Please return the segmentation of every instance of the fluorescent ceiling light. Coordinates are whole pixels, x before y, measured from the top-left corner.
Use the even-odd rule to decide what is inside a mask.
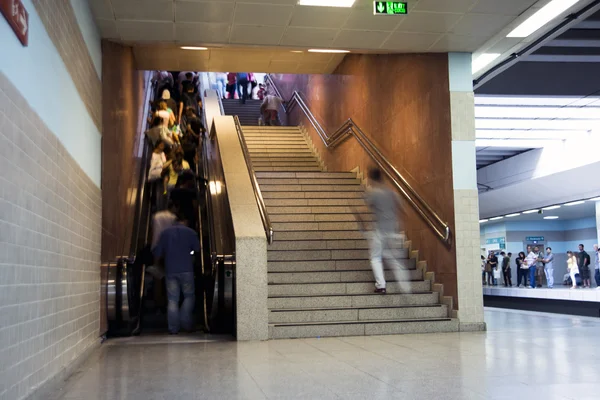
[[[559,205],[554,205],[556,206],[551,206],[542,208],[542,210],[553,210],[561,208],[561,206]]]
[[[506,129],[529,130],[565,130],[569,131],[578,130],[583,130],[588,131],[600,125],[600,113],[599,111],[597,119],[582,120],[578,119],[533,119],[511,118],[507,117],[501,118],[476,118],[475,123],[476,129]]]
[[[596,197],[596,198],[589,199],[589,201],[600,201],[600,197]]]
[[[589,96],[589,97],[562,96],[558,97],[524,96],[503,96],[475,95],[475,105],[496,105],[519,106],[587,106],[591,105],[596,106],[600,101],[600,97]]]
[[[474,74],[478,72],[487,66],[498,58],[502,54],[498,53],[483,53],[472,60],[472,73]]]
[[[479,223],[484,223],[489,221],[489,219],[483,219],[479,220]]]
[[[565,106],[561,107],[539,106],[510,106],[488,105],[477,105],[475,108],[475,118],[502,118],[537,119],[582,119],[599,120],[600,110],[596,107],[577,107]]]
[[[499,217],[490,218],[490,221],[500,220],[504,218],[503,216],[497,216]]]
[[[524,38],[529,36],[548,23],[578,2],[580,0],[553,0],[522,23],[506,36],[509,37]]]
[[[186,50],[190,50],[201,51],[208,50],[208,48],[206,47],[188,46],[182,46],[181,49]]]
[[[348,53],[351,51],[346,50],[328,49],[309,49],[308,52],[317,53]]]
[[[356,0],[299,0],[297,5],[308,6],[315,6],[336,7],[352,7],[355,1]]]
[[[564,204],[564,206],[573,206],[583,204],[586,202],[584,201],[574,201],[576,202],[572,202]]]
[[[549,141],[545,140],[531,140],[509,139],[482,139],[476,138],[476,147],[496,147],[507,148],[530,149],[541,148],[551,145],[549,144],[561,143],[554,140]]]
[[[512,214],[506,215],[507,218],[510,218],[515,217],[521,215],[520,213],[516,213]]]
[[[546,220],[552,220],[559,219],[559,217],[557,216],[547,216],[543,218]]]
[[[523,214],[530,214],[539,212],[539,210],[537,209],[533,210],[524,211]]]
[[[484,129],[476,130],[476,139],[520,139],[527,140],[531,139],[540,140],[556,140],[579,139],[588,137],[589,132],[584,130],[578,131],[563,131],[541,130],[504,130]]]
[[[297,50],[293,50],[290,52],[295,53],[303,53],[303,51]]]

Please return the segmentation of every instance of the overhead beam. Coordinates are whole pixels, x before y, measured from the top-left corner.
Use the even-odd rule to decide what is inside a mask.
[[[600,40],[576,39],[556,39],[551,41],[550,41],[543,46],[546,47],[569,47],[578,48],[600,48]]]
[[[585,20],[587,21],[583,21],[575,26],[574,29],[596,29],[600,30],[600,20]]]
[[[552,55],[536,54],[527,56],[527,61],[532,62],[558,62],[563,63],[567,62],[574,63],[596,63],[600,62],[600,55]]]

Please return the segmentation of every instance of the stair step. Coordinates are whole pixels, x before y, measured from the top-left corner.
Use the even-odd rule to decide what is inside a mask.
[[[268,250],[268,261],[298,261],[321,260],[366,260],[370,259],[368,249],[345,249],[341,250]],[[394,251],[397,259],[408,259],[408,249],[398,249]]]
[[[265,203],[267,207],[300,206],[365,206],[365,201],[362,199],[265,199]],[[329,187],[329,189],[335,189],[335,187]],[[353,229],[358,229],[358,227],[354,227]],[[264,191],[262,187],[260,191]]]
[[[343,193],[350,192],[355,192],[361,194],[359,197],[364,205],[363,196],[363,190],[361,186],[355,185],[273,185],[261,184],[260,188],[262,192],[306,192],[310,191],[314,192],[319,191],[334,191]],[[341,201],[348,197],[339,195]]]
[[[268,280],[269,284],[311,283],[328,282],[363,282],[373,280],[373,272],[364,270],[362,271],[327,271],[291,272],[268,272]],[[407,280],[416,281],[423,281],[422,270],[409,270],[403,272]],[[389,269],[384,271],[386,281],[393,281],[395,278],[394,271]]]
[[[329,283],[280,284],[268,284],[268,293],[269,297],[296,296],[306,295],[311,296],[359,294],[366,295],[374,291],[374,280],[369,282],[351,282]],[[430,281],[419,281],[415,282],[409,281],[403,281],[401,282],[387,282],[386,288],[388,293],[392,294],[413,293],[420,293],[430,291],[431,289]]]
[[[354,230],[350,231],[280,231],[276,231],[275,238],[276,241],[285,240],[358,240],[365,238],[365,234],[359,231]]]
[[[304,241],[276,241],[268,247],[268,251],[279,251],[302,250],[345,249],[369,249],[369,244],[367,240],[306,240]],[[401,245],[404,243],[398,243]]]
[[[263,197],[266,199],[296,199],[300,198],[313,199],[337,199],[341,198],[348,199],[346,198],[363,199],[365,195],[361,192],[350,192],[346,191],[330,192],[305,192],[291,191],[287,192],[283,191],[270,191],[266,192],[263,192]]]
[[[284,186],[289,185],[298,185],[313,186],[323,185],[346,186],[357,186],[362,189],[362,187],[359,180],[355,178],[350,179],[340,178],[322,178],[324,179],[316,178],[262,178],[258,178],[260,185],[280,185]]]
[[[323,271],[360,271],[360,270],[372,272],[370,262],[369,260],[322,260],[318,261],[268,261],[268,272],[300,272]],[[416,259],[399,259],[398,261],[402,268],[409,270],[416,270]]]
[[[257,172],[261,172],[284,171],[307,171],[305,172],[313,171],[317,171],[321,170],[321,168],[317,166],[312,167],[308,166],[301,166],[297,167],[289,166],[280,166],[276,167],[268,166],[257,166],[259,167],[254,167],[255,171]]]
[[[448,313],[447,306],[443,305],[432,305],[428,306],[381,307],[363,308],[331,308],[309,309],[270,310],[268,319],[270,324],[296,324],[328,322],[394,320],[418,320],[434,318],[444,319],[448,318]]]
[[[294,324],[269,324],[269,337],[272,339],[295,338],[324,337],[356,336],[375,335],[388,335],[422,333],[458,332],[459,328],[459,324],[457,319],[444,318],[425,318],[418,320],[387,320],[348,322],[332,323],[334,322],[320,323]]]
[[[356,177],[353,173],[339,172],[332,172],[310,173],[304,173],[282,172],[275,172],[271,173],[264,173],[256,174],[257,178],[304,178],[302,179],[311,178],[347,178],[351,179]]]
[[[295,223],[275,222],[272,224],[274,229],[278,232],[305,231],[359,231],[360,227],[359,223],[354,221],[355,222],[313,222]]]
[[[318,159],[312,155],[308,153],[263,153],[259,154],[250,152],[251,157],[252,161],[295,161],[293,162],[302,161],[315,161]]]
[[[374,294],[339,295],[329,296],[288,296],[272,297],[268,298],[268,309],[275,309],[321,308],[340,307],[378,307],[385,306],[390,307],[412,305],[428,305],[439,304],[439,294],[436,292],[426,292],[422,293],[400,294],[388,294],[384,295]]]
[[[355,222],[357,217],[353,214],[275,214],[270,216],[271,222]],[[373,221],[375,217],[373,214],[365,214],[360,214],[360,219],[363,221]],[[274,193],[264,193],[263,198],[272,198],[271,196],[267,196]],[[286,197],[278,197],[282,199]]]
[[[361,206],[346,207],[342,206],[269,206],[268,209],[269,215],[284,214],[353,214],[354,212],[365,213],[370,213],[371,211],[366,205]]]

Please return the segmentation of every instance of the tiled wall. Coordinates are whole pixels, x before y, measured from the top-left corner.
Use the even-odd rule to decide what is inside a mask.
[[[102,132],[102,104],[100,95],[101,91],[101,82],[90,55],[84,39],[78,25],[76,17],[69,0],[33,0],[36,9],[51,39],[59,53],[78,91],[80,96],[98,129]]]
[[[130,47],[106,41],[102,42],[103,57],[103,87],[102,98],[106,100],[103,105],[102,178],[103,199],[102,222],[102,262],[114,261],[118,256],[129,255],[129,249],[139,174],[140,160],[140,133],[142,129],[145,86],[144,72],[135,70],[135,61]]]
[[[450,100],[448,77],[448,57],[444,54],[424,55],[347,55],[333,75],[274,75],[275,79],[284,97],[288,98],[295,89],[304,94],[311,109],[329,133],[333,133],[347,118],[352,118],[367,135],[371,138],[418,192],[454,230],[454,197],[452,181],[452,166]],[[444,294],[453,296],[456,305],[457,284],[455,246],[446,246],[433,232],[408,203],[404,205],[403,225],[415,248],[419,250],[420,258],[427,261],[429,271],[435,271],[436,282],[444,284]],[[313,130],[309,131],[325,165],[331,170],[350,170],[358,166],[364,172],[372,163],[371,159],[352,137],[334,150],[327,150]]]
[[[0,399],[12,400],[22,398],[63,369],[87,348],[98,341],[99,323],[99,281],[101,218],[101,193],[7,78],[0,71],[0,205]]]

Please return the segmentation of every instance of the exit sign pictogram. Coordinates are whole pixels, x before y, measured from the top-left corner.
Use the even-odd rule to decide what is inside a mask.
[[[374,15],[405,15],[408,13],[407,4],[406,2],[384,1],[374,1]]]

